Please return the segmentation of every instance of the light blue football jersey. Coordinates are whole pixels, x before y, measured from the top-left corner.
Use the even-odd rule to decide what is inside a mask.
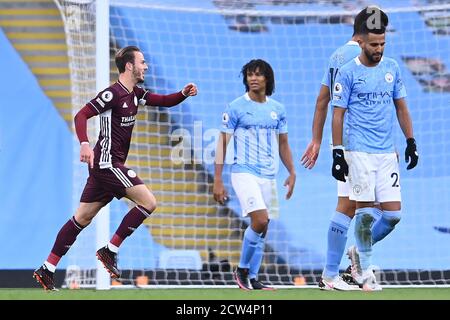
[[[321,84],[327,86],[330,91],[330,101],[332,100],[334,83],[335,83],[335,79],[338,72],[341,67],[359,55],[361,51],[361,49],[356,41],[351,40],[344,45],[338,48],[330,57],[328,63],[328,67],[324,74],[322,79]],[[347,125],[347,121],[344,121],[343,132],[343,145],[345,146],[347,143],[347,136],[348,130]],[[330,145],[332,145],[332,139],[330,133]],[[332,117],[328,117],[331,119],[329,120],[331,124]],[[332,109],[331,114],[332,116]]]
[[[342,66],[350,61],[359,55],[361,51],[359,44],[355,41],[348,41],[346,44],[338,48],[330,57],[328,63],[328,67],[323,76],[321,83],[326,86],[330,89],[330,99],[332,99],[332,91],[335,80],[337,73]]]
[[[348,143],[345,150],[372,153],[384,153],[395,152],[393,131],[395,110],[394,99],[400,99],[406,97],[406,90],[401,77],[399,66],[395,60],[385,57],[375,67],[366,67],[360,61],[358,56],[342,67],[338,73],[334,86],[332,105],[336,107],[347,108]]]
[[[259,103],[251,100],[247,93],[229,104],[222,116],[222,132],[234,135],[234,159],[232,167],[232,172],[237,173],[250,173],[262,178],[274,178],[279,168],[279,152],[278,135],[288,133],[285,109],[283,105],[275,100],[267,97],[265,103]]]

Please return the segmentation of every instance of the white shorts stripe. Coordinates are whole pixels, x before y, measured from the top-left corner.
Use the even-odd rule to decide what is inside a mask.
[[[122,183],[125,187],[132,187],[133,185],[125,175],[119,169],[115,168],[110,168],[110,169],[115,175]]]
[[[133,185],[126,175],[120,170],[116,168],[112,168],[116,170],[118,175],[122,177],[123,181],[127,184],[127,187],[132,187]]]

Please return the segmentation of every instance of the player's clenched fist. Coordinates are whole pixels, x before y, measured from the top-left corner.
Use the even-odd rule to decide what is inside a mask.
[[[197,91],[197,86],[193,83],[189,83],[183,88],[182,93],[183,95],[187,97],[188,96],[193,96],[197,95],[198,89]]]

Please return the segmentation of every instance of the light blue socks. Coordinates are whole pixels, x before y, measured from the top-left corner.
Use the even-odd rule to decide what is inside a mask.
[[[375,208],[369,207],[364,208],[356,209],[355,214],[355,239],[356,243],[359,253],[361,268],[365,270],[371,265],[372,247],[372,230],[371,230],[374,220]]]
[[[239,268],[249,268],[250,266],[250,261],[252,258],[255,252],[260,241],[261,236],[262,235],[252,230],[250,226],[248,226],[244,233],[242,248],[239,265]]]
[[[342,213],[336,211],[332,217],[330,223],[328,231],[328,236],[327,259],[325,268],[323,272],[324,277],[332,279],[339,274],[339,267],[345,248],[347,240],[347,233],[351,222],[351,218]]]
[[[265,241],[265,237],[261,236],[257,245],[257,247],[250,261],[249,274],[249,279],[256,279],[262,262],[262,260],[264,253]]]
[[[401,211],[383,211],[383,213],[379,220],[375,222],[372,231],[372,245],[385,238],[388,234],[394,230],[396,224],[400,221],[401,217]]]

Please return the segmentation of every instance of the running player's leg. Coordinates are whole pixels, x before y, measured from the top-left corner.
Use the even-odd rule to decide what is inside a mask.
[[[120,272],[117,267],[117,254],[120,246],[124,240],[134,232],[142,223],[156,208],[156,199],[150,191],[134,171],[120,164],[116,164],[111,168],[101,170],[96,173],[100,176],[105,188],[107,188],[115,197],[119,199],[125,196],[131,200],[136,204],[124,217],[122,221],[107,245],[101,248],[97,252],[97,256],[111,275],[111,277],[116,278],[120,277]]]
[[[149,189],[143,183],[126,189],[126,197],[131,200],[137,205],[125,215],[109,243],[116,247],[113,251],[117,252],[118,248],[125,239],[129,236],[142,224],[145,219],[149,217],[156,208],[156,199]]]
[[[78,235],[92,220],[99,211],[107,202],[81,202],[74,216],[69,219],[62,227],[58,233],[55,241],[47,260],[39,268],[34,271],[33,276],[46,290],[55,290],[55,286],[53,276],[60,259],[65,255],[76,240]],[[87,189],[86,187],[82,197],[86,198]],[[110,200],[104,200],[108,202]]]

